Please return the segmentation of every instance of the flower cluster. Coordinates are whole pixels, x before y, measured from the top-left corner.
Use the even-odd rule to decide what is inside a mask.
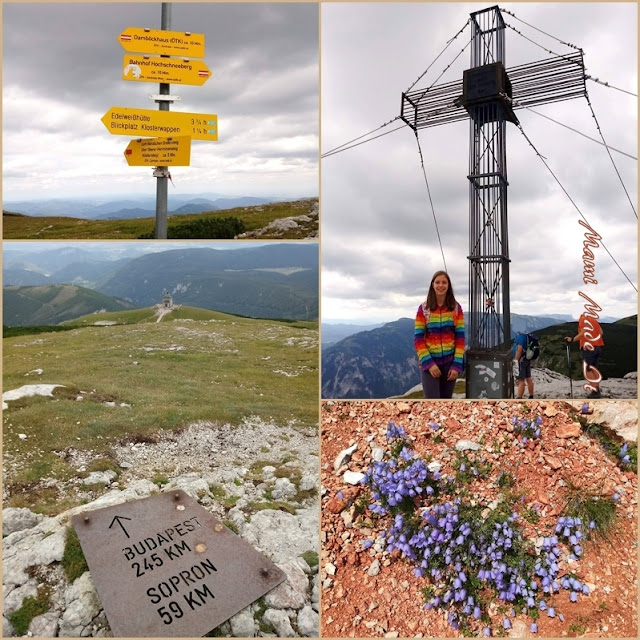
[[[404,533],[404,546],[394,545],[409,557],[419,563],[415,575],[428,575],[440,585],[429,595],[425,607],[429,609],[441,606],[450,610],[449,621],[453,629],[457,628],[461,620],[472,618],[476,620],[483,618],[485,606],[481,594],[487,587],[496,593],[498,599],[510,604],[523,604],[527,607],[535,608],[538,583],[527,576],[527,566],[522,551],[527,547],[517,524],[518,514],[500,515],[482,522],[475,520],[473,509],[457,500],[453,503],[449,502],[431,507],[423,512],[424,526],[410,537]],[[399,521],[395,520],[394,540],[400,540]],[[510,626],[509,618],[505,619]],[[410,552],[406,553],[408,545]]]
[[[628,453],[627,454],[628,447],[628,443],[625,442],[623,446],[621,448],[619,452],[619,456],[621,461],[622,466],[631,464],[630,463],[630,457]]]
[[[535,419],[519,418],[515,416],[510,420],[514,428],[514,432],[517,434],[522,435],[522,441],[525,445],[530,439],[538,439],[541,434],[542,417],[539,414]]]
[[[574,560],[583,553],[580,543],[583,536],[581,529],[582,524],[580,518],[565,516],[558,519],[555,529],[555,535],[544,538],[541,552],[535,565],[535,574],[539,577],[541,587],[544,593],[551,594],[559,592],[561,588],[570,591],[570,602],[577,602],[579,595],[590,595],[590,590],[587,584],[581,582],[575,577],[568,575],[559,576],[559,562],[564,555],[559,545],[560,540],[571,547],[572,551],[569,557]],[[546,611],[549,617],[556,617],[555,607],[547,606],[546,600],[542,599],[538,602],[539,611]],[[558,618],[564,620],[563,615],[558,612]]]
[[[396,425],[392,420],[387,427],[386,437],[388,441],[393,439],[400,438],[406,438],[406,433],[403,427]]]
[[[439,472],[430,473],[424,460],[420,459],[413,459],[413,451],[403,446],[399,460],[393,459],[376,462],[366,471],[361,483],[371,488],[371,495],[374,501],[369,507],[371,511],[380,515],[385,515],[390,507],[392,511],[403,510],[413,510],[414,506],[413,499],[422,495],[433,495],[439,487],[438,483],[440,476]]]
[[[560,545],[570,545],[573,560],[582,555],[580,518],[559,517],[554,535],[542,539],[542,544],[537,549],[523,537],[518,515],[504,504],[490,513],[481,514],[483,506],[454,497],[455,485],[451,479],[429,471],[425,461],[415,455],[402,428],[390,423],[387,432],[387,440],[402,440],[390,445],[400,454],[372,465],[366,472],[363,483],[370,488],[372,502],[370,512],[393,517],[389,530],[381,533],[388,553],[396,551],[415,565],[414,575],[427,578],[431,586],[424,588],[425,609],[442,608],[447,611],[449,624],[454,629],[482,620],[485,625],[490,621],[486,612],[488,590],[494,592],[497,599],[512,608],[510,615],[515,615],[515,609],[527,612],[536,619],[539,611],[546,611],[548,616],[562,618],[545,600],[562,589],[570,590],[570,601],[575,602],[580,594],[589,595],[589,589],[576,578],[560,574],[560,562],[564,554]],[[516,420],[512,423],[524,437],[539,437],[542,419],[538,417],[534,420]],[[510,618],[504,617],[503,629],[511,628]],[[529,628],[532,633],[538,632],[535,620]],[[483,635],[491,635],[491,627],[484,626]],[[434,499],[442,495],[452,497],[439,502]]]
[[[571,559],[577,559],[583,552],[580,542],[583,538],[582,529],[582,520],[578,517],[571,518],[573,517],[560,517],[554,531],[568,542],[572,549]]]

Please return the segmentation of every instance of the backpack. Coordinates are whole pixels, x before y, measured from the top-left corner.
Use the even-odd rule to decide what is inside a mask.
[[[539,339],[536,335],[531,333],[526,333],[527,343],[525,355],[527,360],[531,361],[535,361],[539,357],[540,351]]]

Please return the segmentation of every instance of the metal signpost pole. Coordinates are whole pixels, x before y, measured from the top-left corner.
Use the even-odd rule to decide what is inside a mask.
[[[157,175],[156,206],[156,216],[155,235],[156,239],[167,239],[168,184],[168,166],[158,166],[154,175]],[[161,8],[161,30],[170,30],[171,22],[171,3],[162,3]],[[169,95],[170,91],[170,85],[165,83],[159,83],[159,95]],[[169,111],[169,100],[161,100],[159,103],[159,110]]]

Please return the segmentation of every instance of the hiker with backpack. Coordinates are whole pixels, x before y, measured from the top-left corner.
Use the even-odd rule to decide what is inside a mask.
[[[513,348],[514,353],[514,357],[518,364],[518,372],[516,377],[518,382],[517,391],[517,398],[522,399],[524,394],[525,381],[528,389],[530,399],[534,399],[534,384],[531,372],[531,364],[539,355],[539,344],[537,336],[533,334],[519,332],[516,337]]]
[[[463,360],[465,344],[465,335],[464,316],[460,304],[456,301],[448,274],[444,271],[437,271],[432,278],[426,300],[418,308],[415,321],[414,345],[420,366],[424,397],[432,399],[441,398],[451,398],[457,378],[463,369]]]
[[[585,390],[589,390],[587,398],[592,399],[596,399],[601,397],[599,386],[602,376],[597,367],[604,343],[602,335],[602,328],[595,318],[591,317],[587,318],[584,312],[579,316],[578,327],[578,333],[575,337],[567,336],[565,339],[568,344],[572,343],[579,339],[580,351],[583,367],[583,374],[587,382],[583,386]]]

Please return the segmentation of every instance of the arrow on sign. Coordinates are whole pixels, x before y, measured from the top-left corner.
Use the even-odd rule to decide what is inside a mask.
[[[131,518],[119,516],[115,516],[109,526],[110,529],[116,521],[119,524],[128,539],[130,537],[128,533],[124,527],[121,521],[122,520],[131,520]]]
[[[214,141],[218,140],[217,114],[204,114],[143,109],[135,109],[123,107],[113,107],[100,119],[112,134],[142,137],[171,136],[188,136],[193,139]]]

